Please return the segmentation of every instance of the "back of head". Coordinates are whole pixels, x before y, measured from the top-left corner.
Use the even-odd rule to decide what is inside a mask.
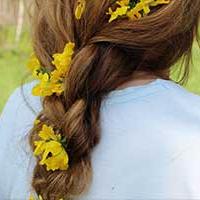
[[[38,130],[46,123],[51,125],[69,140],[68,146],[69,160],[69,169],[65,171],[58,170],[54,171],[46,171],[45,167],[38,163],[34,171],[33,182],[33,186],[37,193],[42,195],[43,199],[53,200],[65,197],[74,199],[73,198],[87,191],[90,185],[92,177],[92,168],[91,161],[92,151],[96,145],[100,142],[100,135],[99,118],[101,102],[108,93],[116,88],[121,84],[131,79],[135,71],[144,71],[161,77],[166,79],[169,74],[170,67],[182,57],[185,61],[183,80],[188,73],[191,56],[192,46],[194,38],[198,38],[198,27],[200,12],[200,0],[172,0],[167,4],[162,4],[152,7],[150,13],[136,20],[130,20],[125,17],[121,17],[109,22],[110,17],[108,13],[109,8],[116,9],[116,1],[104,0],[87,0],[81,19],[77,20],[74,14],[79,0],[35,0],[35,6],[33,20],[33,44],[35,52],[42,66],[44,66],[49,69],[53,69],[52,60],[52,55],[58,52],[62,52],[66,43],[71,41],[75,43],[75,51],[67,74],[64,83],[64,91],[60,96],[52,95],[44,98],[43,103],[43,109],[38,118],[42,123],[36,126],[31,130],[30,137],[31,144],[34,150],[33,143],[38,134]],[[140,2],[136,0],[129,2]]]

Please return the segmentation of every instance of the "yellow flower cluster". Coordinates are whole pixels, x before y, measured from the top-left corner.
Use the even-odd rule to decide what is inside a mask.
[[[127,17],[132,20],[140,19],[143,16],[147,15],[150,11],[150,7],[152,6],[156,6],[160,4],[166,4],[170,3],[170,0],[139,0],[139,2],[136,0],[118,0],[120,1],[116,1],[116,4],[120,6],[119,8],[118,6],[114,12],[110,7],[107,14],[111,16],[110,17],[109,22],[111,22],[119,17]],[[142,15],[141,13],[142,11]]]
[[[40,136],[41,140],[35,141],[34,144],[36,147],[34,151],[34,155],[37,156],[41,154],[42,154],[42,158],[39,163],[41,164],[39,165],[46,165],[48,171],[51,170],[59,170],[57,169],[63,170],[67,170],[68,168],[68,160],[69,160],[67,152],[65,151],[66,139],[61,137],[61,135],[60,134],[56,134],[51,126],[43,125],[42,129],[39,133],[39,138]]]
[[[28,63],[28,67],[30,71],[31,70],[32,74],[35,79],[39,80],[39,83],[33,88],[32,93],[35,96],[43,96],[41,97],[50,96],[54,94],[55,94],[59,96],[64,90],[63,82],[71,62],[74,51],[75,44],[71,42],[70,42],[66,44],[66,45],[63,52],[54,54],[52,63],[55,67],[55,70],[51,71],[50,71],[45,67],[41,66],[40,62],[39,61],[35,55],[32,55]],[[76,8],[74,13],[77,20],[81,19],[83,13],[85,9],[86,4],[86,0],[78,0]]]
[[[68,43],[67,43],[64,49],[63,53],[57,53],[53,55],[53,59],[52,63],[55,67],[55,70],[51,71],[52,72],[49,71],[45,68],[41,66],[39,61],[36,57],[36,56],[32,55],[29,62],[28,63],[28,67],[31,71],[33,75],[33,77],[39,80],[39,83],[33,88],[32,93],[35,96],[42,96],[42,97],[46,96],[50,96],[55,93],[55,94],[60,95],[64,90],[63,84],[64,78],[70,65],[74,52],[74,48],[75,44],[70,42]]]

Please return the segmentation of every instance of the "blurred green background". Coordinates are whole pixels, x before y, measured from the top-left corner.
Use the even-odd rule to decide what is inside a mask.
[[[1,96],[0,101],[0,112],[2,111],[3,107],[9,96],[15,88],[19,86],[24,78],[26,74],[26,64],[30,54],[32,50],[31,47],[30,37],[28,24],[28,19],[26,11],[28,7],[26,6],[29,1],[19,0],[14,1],[10,0],[7,1],[3,0],[0,6],[0,77],[0,92]],[[194,66],[191,70],[191,75],[188,82],[184,87],[193,92],[200,95],[200,51],[195,41],[193,48],[193,52]],[[175,80],[177,75],[176,71],[170,76]],[[177,69],[179,66],[178,62],[172,69]],[[9,2],[13,2],[12,4],[8,4]]]
[[[26,70],[26,63],[31,51],[31,47],[28,32],[25,28],[23,31],[19,43],[15,43],[14,39],[15,37],[15,30],[13,26],[6,26],[0,32],[0,38],[3,39],[3,44],[1,40],[0,43],[0,77],[1,75],[0,82],[0,89],[1,93],[0,104],[0,112],[12,91],[18,86],[19,86],[24,78],[27,71]]]

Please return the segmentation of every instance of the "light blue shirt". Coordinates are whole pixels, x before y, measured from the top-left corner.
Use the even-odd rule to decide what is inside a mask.
[[[193,94],[172,81],[157,78],[153,82],[140,86],[131,86],[124,89],[112,91],[102,102],[100,117],[101,135],[100,143],[95,148],[92,155],[93,178],[91,186],[87,194],[79,199],[82,200],[101,200],[105,199],[114,200],[132,199],[136,200],[145,199],[200,199],[200,96]],[[33,121],[41,109],[41,103],[39,98],[31,95],[31,89],[35,83],[34,82],[24,85],[24,92],[25,98],[29,105],[25,102],[19,88],[12,94],[7,103],[1,116],[0,121],[0,200],[24,200],[29,197],[31,190],[31,185],[32,171],[35,164],[35,159],[32,155],[28,142],[28,132],[32,127]],[[30,108],[34,108],[35,114]]]

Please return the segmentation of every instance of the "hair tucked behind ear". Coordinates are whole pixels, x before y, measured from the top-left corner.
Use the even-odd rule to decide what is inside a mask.
[[[200,0],[171,0],[170,4],[153,10],[151,14],[139,20],[134,21],[130,21],[126,19],[120,19],[108,24],[108,16],[106,13],[111,4],[109,0],[97,0],[87,1],[86,9],[80,21],[74,18],[74,12],[77,0],[35,0],[35,7],[33,19],[33,44],[35,52],[42,65],[49,68],[53,67],[51,63],[53,54],[62,51],[66,43],[70,41],[75,42],[76,49],[69,71],[65,79],[65,87],[64,94],[60,96],[53,95],[43,99],[43,109],[38,117],[42,123],[39,124],[32,129],[30,135],[30,142],[34,150],[33,142],[38,137],[38,133],[43,123],[48,124],[52,126],[68,139],[69,169],[65,171],[46,171],[45,167],[37,163],[34,172],[32,185],[36,192],[42,196],[44,200],[53,200],[61,198],[72,199],[88,191],[90,185],[92,180],[92,165],[91,160],[92,152],[99,142],[101,137],[99,124],[101,103],[108,93],[130,79],[136,70],[146,71],[166,79],[168,77],[166,74],[174,63],[181,58],[185,57],[186,61],[184,77],[187,73],[189,68],[188,63],[191,57],[191,50],[194,37],[197,36],[200,11],[199,9],[200,5]]]

